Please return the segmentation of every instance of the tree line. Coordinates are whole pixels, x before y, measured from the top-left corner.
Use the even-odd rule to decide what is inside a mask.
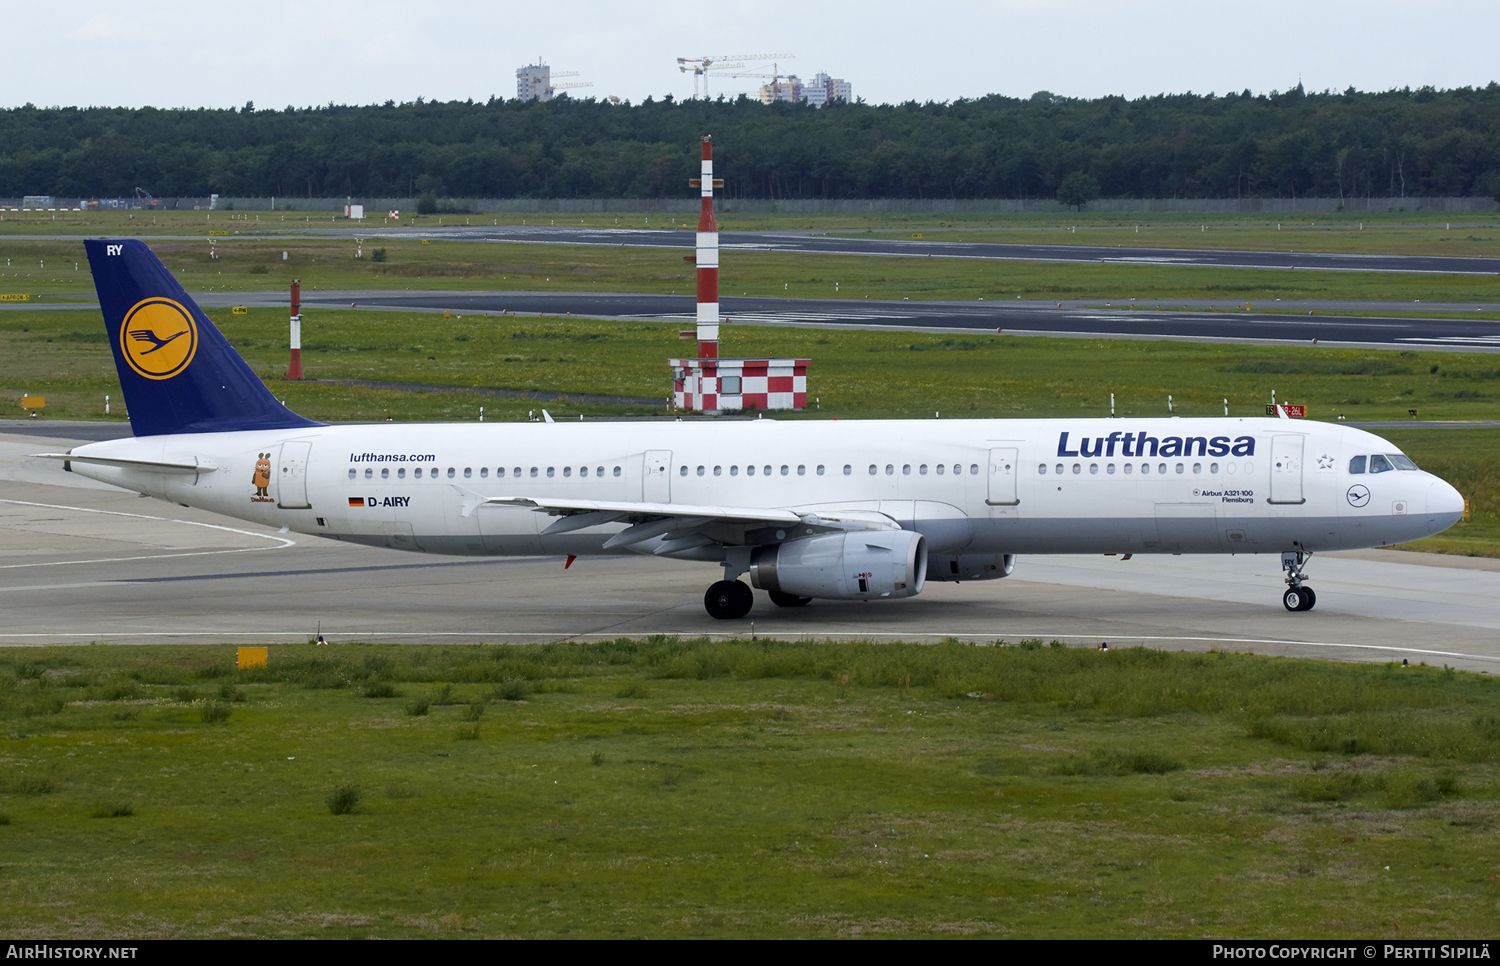
[[[0,111],[0,196],[128,197],[137,186],[159,196],[324,197],[654,198],[692,196],[701,135],[714,136],[716,169],[730,198],[1053,198],[1069,175],[1083,175],[1106,198],[1158,198],[1475,196],[1500,192],[1500,84],[1481,88],[1308,92],[1299,86],[1283,92],[1076,99],[1039,92],[1026,99],[993,95],[942,103],[808,105],[737,100],[650,98],[636,105],[563,97],[547,102],[500,100],[267,109],[41,108],[30,105]]]

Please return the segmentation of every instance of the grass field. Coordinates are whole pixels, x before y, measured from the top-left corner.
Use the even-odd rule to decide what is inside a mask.
[[[1220,299],[1225,307],[1294,298],[1493,303],[1500,300],[1500,277],[1399,273],[1364,273],[1107,264],[790,254],[725,251],[720,294],[806,298],[990,300],[1039,299],[1123,300]],[[285,290],[295,277],[308,289],[464,289],[541,291],[691,293],[695,284],[692,268],[677,250],[590,246],[403,240],[366,243],[361,259],[352,240],[303,237],[288,239],[228,239],[210,248],[206,242],[163,241],[153,248],[189,292]],[[0,293],[93,298],[92,281],[80,242],[0,239]],[[386,261],[375,262],[375,252],[384,251]]]
[[[1497,896],[1500,727],[1495,679],[1437,668],[1302,661],[1239,654],[1070,649],[1037,641],[994,647],[653,640],[523,647],[272,646],[267,669],[235,672],[232,647],[93,647],[0,649],[0,843],[0,927],[11,937],[898,937],[1482,937],[1492,934]]]
[[[1233,415],[1261,415],[1273,389],[1280,399],[1304,403],[1314,418],[1393,419],[1416,407],[1427,420],[1500,419],[1500,371],[1486,354],[1053,338],[984,334],[962,337],[905,332],[830,331],[729,325],[724,331],[726,353],[812,357],[811,392],[817,402],[806,418],[922,418],[936,411],[951,417],[1108,415],[1112,392],[1119,415],[1166,415],[1168,393],[1177,416],[1222,415],[1225,397]],[[360,379],[665,398],[670,387],[666,360],[688,349],[676,323],[595,321],[585,319],[381,312],[340,309],[304,313],[304,366],[310,379]],[[0,339],[7,363],[0,372],[0,395],[39,392],[48,396],[48,417],[94,418],[102,412],[102,395],[119,391],[97,311],[12,311],[0,312]],[[384,419],[384,410],[349,410],[324,395],[329,387],[284,382],[287,318],[281,309],[251,309],[245,316],[214,308],[208,314],[266,381],[294,407],[317,419]],[[443,418],[434,395],[398,394],[405,404],[390,414],[403,420]]]

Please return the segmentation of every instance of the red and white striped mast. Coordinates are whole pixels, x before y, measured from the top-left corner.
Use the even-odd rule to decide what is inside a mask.
[[[701,208],[696,237],[697,308],[696,312],[698,355],[699,359],[718,359],[718,353],[720,319],[718,285],[719,255],[718,232],[713,210],[714,189],[724,183],[713,178],[711,136],[703,136],[701,178],[693,180],[692,184],[700,187]]]
[[[300,380],[304,378],[301,360],[300,280],[294,279],[291,285],[290,296],[290,359],[286,379],[291,380]]]

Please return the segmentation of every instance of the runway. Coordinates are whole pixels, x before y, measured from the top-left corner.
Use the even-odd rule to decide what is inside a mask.
[[[719,232],[721,250],[864,256],[1157,265],[1188,267],[1476,275],[1500,275],[1500,258],[1153,248],[950,241],[855,234],[836,234],[823,230],[783,230]],[[218,244],[303,237],[360,239],[368,244],[385,240],[418,239],[507,243],[693,249],[696,240],[685,219],[675,228],[594,228],[582,226],[470,225],[414,228],[335,225],[282,230],[252,229],[216,240]],[[201,235],[153,235],[143,239],[150,243],[205,241]],[[79,241],[81,236],[44,234],[24,237],[39,241]]]
[[[1500,260],[1495,258],[1139,248],[943,241],[782,230],[774,231],[719,232],[721,250],[898,257],[931,257],[1014,261],[1093,262],[1226,268],[1297,269],[1367,272],[1398,272],[1500,275]],[[694,249],[694,232],[679,229],[642,229],[551,226],[456,226],[437,229],[316,229],[298,234],[335,235],[372,239],[413,237],[472,241]]]
[[[792,611],[775,608],[760,594],[749,620],[730,624],[706,617],[700,598],[718,568],[656,559],[582,559],[566,572],[556,558],[439,558],[355,546],[275,531],[136,496],[62,472],[54,461],[28,459],[27,454],[67,447],[77,440],[0,433],[0,604],[6,615],[0,645],[283,642],[308,640],[320,629],[332,640],[415,644],[508,643],[666,634],[727,636],[750,634],[787,639],[962,640],[978,643],[1039,637],[1076,646],[1135,645],[1188,650],[1220,649],[1362,661],[1411,660],[1500,674],[1500,561],[1370,550],[1316,557],[1309,570],[1320,600],[1311,614],[1288,614],[1279,603],[1281,581],[1275,557],[1023,557],[1009,580],[930,586],[914,600],[884,604],[820,602]]]
[[[722,295],[721,308],[726,324],[849,329],[982,333],[1165,340],[1220,341],[1247,344],[1319,344],[1396,349],[1418,348],[1500,352],[1500,305],[1485,313],[1470,305],[1445,310],[1473,312],[1473,318],[1405,318],[1370,315],[1339,316],[1317,313],[1352,310],[1337,302],[1289,303],[1280,312],[1244,310],[1242,303],[1219,302],[1212,311],[1159,307],[1155,301],[1140,307],[1054,302],[983,302],[757,298]],[[310,308],[376,308],[413,311],[566,315],[589,318],[677,321],[688,327],[695,321],[694,296],[621,293],[373,291],[303,292],[303,305]],[[285,304],[282,293],[213,294],[195,295],[203,305]],[[1352,311],[1409,311],[1412,306],[1368,302],[1379,309],[1356,308]],[[1426,306],[1423,311],[1444,311],[1444,307]]]

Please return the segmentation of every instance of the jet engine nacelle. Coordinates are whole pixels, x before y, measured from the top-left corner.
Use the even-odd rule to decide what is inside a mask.
[[[952,582],[998,579],[1009,576],[1014,570],[1015,554],[950,554],[946,555],[934,555],[928,559],[928,580]]]
[[[912,597],[920,593],[926,580],[927,560],[925,537],[915,532],[891,530],[830,533],[756,548],[751,555],[750,578],[756,588],[802,597],[849,600],[863,600]]]

